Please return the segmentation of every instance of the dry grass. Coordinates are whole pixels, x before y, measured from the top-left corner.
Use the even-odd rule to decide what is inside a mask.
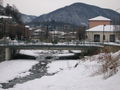
[[[117,73],[118,69],[117,71],[118,64],[120,57],[119,59],[119,55],[115,57],[113,57],[111,53],[110,53],[105,49],[103,54],[99,57],[99,60],[102,64],[102,68],[101,69],[103,70],[101,70],[104,75],[104,77],[105,79]]]

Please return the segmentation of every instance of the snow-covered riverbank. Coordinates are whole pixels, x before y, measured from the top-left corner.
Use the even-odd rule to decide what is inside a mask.
[[[38,61],[28,60],[13,60],[9,61],[5,61],[0,63],[0,83],[3,82],[7,82],[7,81],[15,78],[16,77],[22,76],[26,74],[26,75],[29,74],[28,70],[34,65],[38,63]]]
[[[85,59],[77,60],[58,61],[53,61],[47,65],[47,72],[52,73],[56,73],[55,75],[49,76],[44,76],[41,78],[34,79],[24,83],[15,85],[13,88],[5,89],[7,90],[120,90],[120,65],[119,67],[120,61],[120,51],[116,53],[111,54],[113,58],[118,58],[118,62],[117,73],[110,77],[111,78],[104,79],[104,74],[100,73],[101,66],[102,64],[99,60],[102,54],[97,55],[90,57],[86,57]],[[32,60],[17,60],[19,61],[14,60],[11,61],[7,61],[0,63],[0,81],[1,79],[0,83],[2,82],[6,82],[11,79],[18,76],[26,76],[24,75],[21,74],[24,72],[26,72],[34,65],[38,63],[38,61]],[[31,73],[27,73],[25,74],[27,75]],[[4,89],[0,88],[0,90],[4,90]]]
[[[61,60],[66,59],[79,59],[80,57],[81,50],[69,50],[71,51],[65,50],[20,50],[20,52],[19,53],[23,55],[33,56],[38,60],[52,59],[56,59],[54,60],[59,59],[63,59]]]

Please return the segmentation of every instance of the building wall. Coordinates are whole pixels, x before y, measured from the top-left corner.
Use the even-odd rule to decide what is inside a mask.
[[[0,23],[0,39],[1,39],[6,35],[12,38],[13,39],[17,38],[15,37],[17,36],[22,37],[20,38],[24,37],[28,39],[30,36],[29,29],[24,27],[24,25],[12,24],[7,24],[5,25]]]
[[[100,25],[110,25],[112,23],[109,21],[105,21],[93,20],[89,20],[89,28],[90,28]]]
[[[103,42],[103,32],[89,32],[85,33],[87,34],[87,41],[92,42],[94,42],[94,35],[98,34],[99,36],[100,34],[100,42]],[[110,42],[110,35],[116,34],[113,32],[104,32],[105,38],[104,42]],[[117,38],[116,36],[115,41]]]

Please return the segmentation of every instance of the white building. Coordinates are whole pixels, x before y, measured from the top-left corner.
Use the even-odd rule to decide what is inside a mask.
[[[35,29],[37,30],[32,30],[31,34],[32,33],[31,37],[33,39],[31,40],[39,41],[43,40],[45,37],[45,31],[41,29]]]
[[[120,25],[100,25],[89,29],[86,31],[87,37],[87,41],[92,42],[115,42],[119,40],[120,30]]]

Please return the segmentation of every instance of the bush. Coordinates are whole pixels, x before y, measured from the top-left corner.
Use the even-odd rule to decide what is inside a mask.
[[[117,70],[119,58],[116,58],[112,57],[111,53],[107,53],[109,52],[105,50],[103,54],[99,57],[99,59],[102,63],[102,72],[104,75],[104,77],[105,79],[117,73],[118,70]]]
[[[56,40],[52,41],[52,44],[57,44],[58,42],[59,41]]]

